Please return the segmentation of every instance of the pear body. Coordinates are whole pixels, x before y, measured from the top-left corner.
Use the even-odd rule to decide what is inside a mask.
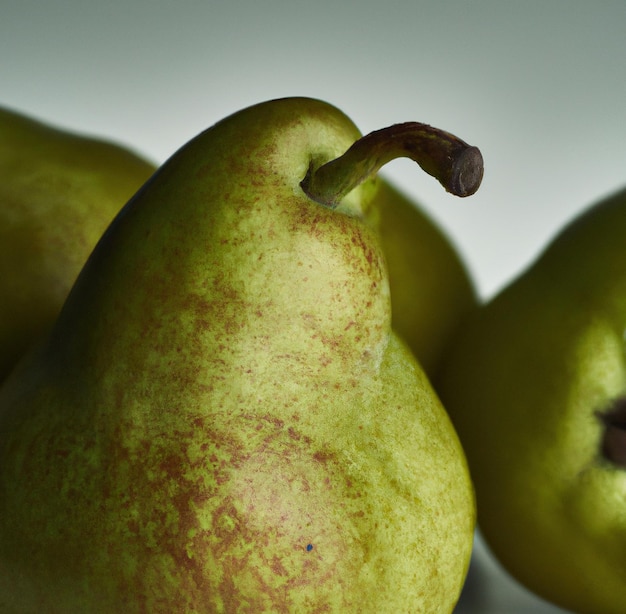
[[[392,304],[392,326],[407,343],[430,378],[435,378],[446,351],[463,321],[478,305],[478,299],[470,273],[458,249],[440,226],[421,208],[399,189],[383,179],[379,179],[379,186],[370,206],[368,214],[378,231],[387,264]]]
[[[108,229],[82,271],[48,339],[13,372],[0,395],[0,610],[13,613],[206,612],[450,612],[457,601],[468,565],[474,525],[474,500],[465,459],[454,429],[421,368],[392,330],[387,273],[376,233],[362,220],[362,189],[355,189],[335,211],[309,200],[299,186],[312,161],[336,158],[360,135],[352,123],[334,107],[311,99],[282,99],[247,108],[210,128],[173,155],[131,200]]]
[[[53,324],[67,295],[89,254],[108,225],[126,202],[155,170],[152,164],[121,146],[51,127],[14,111],[0,108],[0,380],[4,378],[30,345]]]
[[[469,319],[443,368],[438,388],[465,447],[476,489],[479,527],[491,549],[512,575],[540,596],[573,611],[588,614],[617,614],[626,610],[626,470],[608,458],[603,451],[608,429],[603,416],[624,402],[626,394],[626,364],[623,333],[626,325],[626,262],[623,238],[626,231],[626,192],[619,193],[598,204],[567,226],[538,258],[535,263]],[[623,425],[613,431],[624,449]]]

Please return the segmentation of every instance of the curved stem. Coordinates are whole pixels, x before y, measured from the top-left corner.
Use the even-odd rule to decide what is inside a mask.
[[[400,157],[407,157],[415,161],[423,170],[437,179],[448,192],[461,197],[468,196],[476,192],[483,178],[483,160],[479,149],[469,145],[452,134],[418,122],[406,122],[372,132],[359,139],[341,156],[317,168],[311,168],[300,185],[311,199],[334,208],[344,196],[390,161]]]

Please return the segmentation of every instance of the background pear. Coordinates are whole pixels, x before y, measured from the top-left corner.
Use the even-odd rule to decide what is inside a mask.
[[[386,180],[379,179],[376,194],[368,211],[368,217],[379,232],[388,270],[392,304],[392,326],[407,343],[428,375],[433,379],[448,346],[465,317],[477,307],[478,299],[471,276],[461,255],[444,230],[421,208],[401,191]]]
[[[0,108],[0,380],[4,379],[17,360],[40,334],[53,323],[65,298],[93,247],[117,212],[154,171],[152,164],[121,146],[54,128],[6,108]]]
[[[626,611],[626,356],[623,343],[626,326],[626,190],[595,205],[564,229],[530,268],[471,318],[444,366],[438,387],[466,451],[477,493],[479,527],[492,550],[513,576],[539,595],[569,610],[590,614],[616,614]]]
[[[332,207],[311,199],[300,185],[305,177],[321,175],[318,167],[344,153],[360,135],[348,118],[332,106],[310,99],[282,99],[252,107],[227,118],[183,147],[158,170],[115,219],[87,262],[47,341],[18,366],[0,392],[0,610],[7,612],[378,612],[450,612],[457,600],[470,557],[474,523],[474,499],[463,452],[450,421],[414,357],[392,331],[387,273],[376,232],[362,219],[367,188],[352,189]]]

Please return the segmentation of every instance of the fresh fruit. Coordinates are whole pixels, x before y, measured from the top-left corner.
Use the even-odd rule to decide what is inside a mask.
[[[0,382],[4,379],[29,346],[52,325],[70,289],[89,254],[108,225],[124,204],[154,171],[153,165],[121,146],[54,128],[11,110],[0,108]]]
[[[456,193],[473,193],[483,177],[480,153],[452,136],[417,123],[400,125],[362,137],[343,113],[321,101],[297,98],[276,100],[240,111],[207,130],[176,152],[117,216],[86,263],[47,341],[21,362],[0,391],[0,610],[13,613],[210,612],[451,612],[459,595],[471,552],[475,516],[473,493],[463,452],[450,421],[414,357],[392,331],[387,274],[377,236],[362,218],[370,177],[389,157],[409,155]]]
[[[489,546],[510,573],[534,592],[566,609],[589,614],[618,614],[626,612],[626,357],[623,334],[626,329],[626,190],[605,199],[569,224],[553,241],[535,263],[471,318],[445,362],[438,386],[466,451],[477,493],[478,523]]]
[[[441,227],[403,193],[391,184],[379,178],[380,185],[368,211],[368,217],[375,225],[379,234],[388,269],[392,306],[392,326],[407,343],[430,378],[435,377],[447,347],[465,318],[478,306],[478,300],[472,280],[459,252]]]

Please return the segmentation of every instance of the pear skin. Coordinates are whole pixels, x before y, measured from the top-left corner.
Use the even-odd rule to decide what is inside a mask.
[[[623,242],[626,231],[626,190],[608,197],[571,222],[551,242],[535,262],[470,318],[446,359],[437,386],[465,448],[476,489],[479,526],[491,550],[510,573],[532,591],[561,607],[584,614],[618,614],[626,611],[626,418],[626,363],[623,344],[626,321],[626,261]]]
[[[470,273],[458,248],[434,220],[405,194],[386,180],[379,179],[377,190],[367,214],[378,230],[388,269],[392,306],[392,326],[407,343],[430,378],[434,379],[448,347],[466,317],[478,306],[479,302]]]
[[[205,131],[174,154],[128,203],[103,236],[82,271],[48,339],[20,363],[0,392],[0,610],[12,613],[269,612],[450,613],[459,597],[472,549],[474,500],[465,458],[454,429],[421,367],[392,330],[387,270],[376,233],[362,218],[364,188],[353,189],[334,210],[311,200],[299,187],[313,160],[335,159],[361,135],[344,113],[321,101],[297,98],[272,101],[240,111]]]
[[[106,228],[122,207],[156,169],[152,164],[133,152],[119,145],[52,127],[10,109],[0,107],[0,381],[4,379],[22,355],[54,322],[66,297],[91,251]]]

